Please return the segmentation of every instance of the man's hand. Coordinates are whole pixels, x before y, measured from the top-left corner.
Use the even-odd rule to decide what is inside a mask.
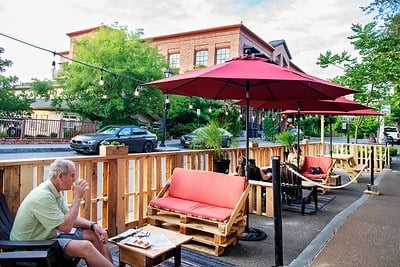
[[[95,226],[94,224],[94,231],[98,237],[100,242],[104,244],[106,244],[108,241],[108,236],[107,231],[100,226],[96,224]]]
[[[89,188],[89,185],[87,181],[83,179],[79,179],[74,183],[73,190],[74,194],[74,198],[82,199],[84,195],[85,195]]]

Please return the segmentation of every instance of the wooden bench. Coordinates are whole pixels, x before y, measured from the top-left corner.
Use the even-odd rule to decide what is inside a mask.
[[[175,168],[171,177],[165,186],[164,186],[155,199],[150,201],[148,208],[148,212],[149,222],[153,225],[168,228],[193,237],[189,243],[184,245],[207,253],[219,256],[223,254],[225,249],[229,245],[236,245],[243,228],[246,224],[246,216],[245,207],[250,188],[245,177],[235,176],[219,173],[206,171]]]

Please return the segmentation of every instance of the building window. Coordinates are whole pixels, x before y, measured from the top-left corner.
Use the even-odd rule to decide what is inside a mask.
[[[169,67],[173,69],[179,69],[180,67],[180,54],[178,53],[173,53],[175,54],[170,54],[168,59]]]
[[[208,66],[208,52],[207,50],[203,50],[201,51],[197,51],[196,53],[195,62],[195,66]]]
[[[230,50],[231,49],[227,48],[216,49],[216,64],[219,64],[224,62],[229,59],[230,55]]]

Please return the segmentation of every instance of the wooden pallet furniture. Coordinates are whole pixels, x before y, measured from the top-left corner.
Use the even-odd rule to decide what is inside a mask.
[[[334,161],[330,157],[314,156],[305,156],[304,164],[301,170],[301,174],[305,177],[313,181],[318,182],[325,185],[336,185],[338,181],[331,179]],[[310,171],[311,167],[320,167],[322,171],[320,174],[312,174]],[[319,187],[318,190],[321,193],[325,193],[329,190]],[[336,175],[332,178],[338,178]]]
[[[168,228],[193,237],[189,243],[184,245],[188,247],[218,256],[223,254],[226,247],[230,245],[236,245],[238,241],[238,237],[242,234],[242,229],[246,224],[246,216],[245,207],[250,188],[245,177],[229,175],[225,174],[207,171],[175,168],[171,177],[159,193],[156,198],[150,201],[147,214],[152,225]]]

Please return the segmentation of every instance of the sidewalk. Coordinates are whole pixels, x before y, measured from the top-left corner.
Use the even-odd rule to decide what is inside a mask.
[[[0,153],[25,153],[44,152],[54,152],[71,151],[69,144],[1,144],[0,147]]]
[[[392,170],[388,170],[376,180],[374,184],[378,186],[379,196],[365,194],[333,219],[298,257],[289,266],[306,266],[317,267],[342,266],[346,267],[355,266],[399,266],[400,258],[400,232],[398,228],[400,217],[400,158],[397,157],[393,159]],[[306,261],[307,256],[313,248],[313,243],[328,232],[331,232],[331,236],[323,248],[311,263]],[[342,220],[342,224],[336,223]]]

